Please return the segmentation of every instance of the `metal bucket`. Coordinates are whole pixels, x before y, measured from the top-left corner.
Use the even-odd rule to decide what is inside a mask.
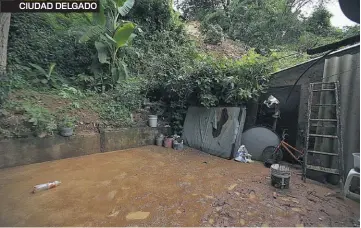
[[[156,145],[158,146],[162,146],[163,144],[164,137],[162,134],[160,135],[156,138]]]
[[[284,189],[288,189],[289,187],[290,180],[291,174],[289,167],[288,167],[284,165],[277,164],[273,164],[270,169],[271,169],[271,185],[277,188]]]

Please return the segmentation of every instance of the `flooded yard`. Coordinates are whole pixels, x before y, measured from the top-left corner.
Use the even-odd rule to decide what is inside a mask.
[[[0,226],[7,226],[355,226],[359,225],[359,203],[348,199],[344,200],[337,198],[334,190],[310,180],[303,184],[296,170],[292,170],[290,189],[281,191],[276,189],[270,185],[269,170],[260,163],[244,164],[212,156],[193,149],[187,149],[181,152],[161,147],[147,146],[133,149],[85,156],[4,169],[0,170]],[[34,185],[57,180],[62,184],[56,188],[34,194],[30,193]]]

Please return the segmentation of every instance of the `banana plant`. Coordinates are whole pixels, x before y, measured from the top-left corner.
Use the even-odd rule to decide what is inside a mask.
[[[29,73],[33,75],[35,79],[32,81],[35,83],[40,83],[44,85],[48,85],[52,87],[57,87],[56,73],[54,70],[56,64],[55,63],[51,63],[47,72],[45,69],[38,65],[33,63],[29,63],[29,64],[32,68],[33,69],[28,69]]]
[[[82,36],[79,41],[82,42],[87,42],[95,39],[94,44],[97,51],[97,59],[100,63],[100,67],[104,65],[108,66],[109,72],[111,75],[111,81],[108,85],[113,86],[121,80],[128,78],[128,71],[125,63],[118,53],[119,49],[127,45],[129,45],[136,35],[133,33],[136,26],[133,22],[120,20],[119,17],[127,15],[135,3],[135,0],[103,0],[101,2],[100,13],[92,13],[91,19],[93,24]],[[101,80],[104,87],[104,76]]]

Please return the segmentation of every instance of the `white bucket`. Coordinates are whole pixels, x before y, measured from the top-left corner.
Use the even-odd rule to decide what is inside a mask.
[[[352,156],[353,154],[354,162],[354,168],[356,168],[360,169],[360,153],[353,153]]]
[[[155,115],[149,115],[148,118],[150,128],[151,127],[157,127],[157,116]]]

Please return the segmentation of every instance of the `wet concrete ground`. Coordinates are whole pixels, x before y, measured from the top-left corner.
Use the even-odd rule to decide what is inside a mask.
[[[148,146],[134,149],[86,156],[5,169],[0,170],[0,226],[7,226],[353,226],[359,224],[359,203],[347,199],[343,201],[334,196],[334,191],[313,181],[303,183],[294,170],[291,180],[291,189],[277,192],[270,184],[269,170],[259,163],[245,164],[219,158],[191,149],[182,152],[155,146]],[[63,181],[57,188],[33,194],[30,193],[34,185],[56,180]]]

